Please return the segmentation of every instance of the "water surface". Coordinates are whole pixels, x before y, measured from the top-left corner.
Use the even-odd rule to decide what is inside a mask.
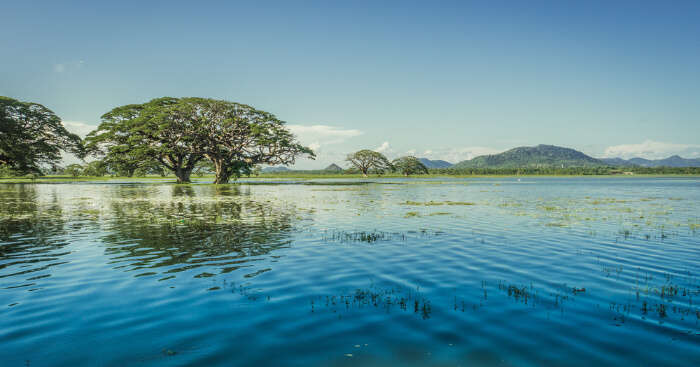
[[[388,179],[365,182],[336,180],[216,186],[137,182],[0,185],[0,360],[3,366],[118,366],[230,365],[283,366],[364,365],[438,366],[643,365],[700,365],[700,178],[505,178],[501,179]]]

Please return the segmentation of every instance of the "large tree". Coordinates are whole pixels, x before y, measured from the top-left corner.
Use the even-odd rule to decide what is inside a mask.
[[[401,173],[406,176],[413,174],[428,174],[428,169],[418,158],[411,156],[406,156],[395,159],[392,163],[395,170]]]
[[[227,101],[199,98],[183,98],[175,108],[182,118],[191,120],[198,128],[198,140],[203,146],[203,153],[211,162],[216,175],[215,184],[227,183],[232,177],[237,178],[244,174],[250,175],[256,165],[265,164],[274,165],[281,164],[286,165],[294,163],[297,156],[305,155],[311,159],[315,158],[313,151],[297,142],[293,134],[285,127],[285,123],[270,113],[256,109],[247,105]]]
[[[285,128],[284,123],[271,114],[248,106],[232,102],[200,98],[177,98],[163,97],[144,104],[118,107],[104,115],[100,127],[88,136],[88,146],[93,152],[123,163],[140,162],[154,159],[168,169],[174,172],[179,182],[189,182],[193,169],[205,158],[211,160],[216,176],[215,183],[227,183],[230,178],[250,173],[254,166],[260,164],[292,164],[297,156],[305,154],[314,159],[313,152],[296,141],[294,136]]]
[[[54,166],[61,161],[61,151],[73,153],[79,156],[83,154],[82,143],[80,137],[67,131],[56,114],[41,104],[30,102],[23,102],[7,97],[0,96],[0,165],[6,165],[18,171],[39,173],[42,166]]]
[[[201,144],[199,144],[196,121],[192,121],[177,108],[180,98],[163,97],[145,103],[120,106],[102,116],[102,122],[97,130],[90,133],[87,139],[89,150],[99,156],[104,156],[106,161],[117,167],[123,167],[131,174],[143,165],[155,160],[174,173],[179,183],[189,182],[191,173],[197,163],[204,158]]]
[[[378,152],[366,149],[348,155],[346,159],[352,166],[360,171],[366,178],[370,171],[381,173],[392,169],[392,165],[384,155]]]

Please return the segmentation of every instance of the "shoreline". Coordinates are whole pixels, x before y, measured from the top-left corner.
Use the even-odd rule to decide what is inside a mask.
[[[284,180],[304,182],[315,180],[334,180],[343,179],[355,182],[364,180],[370,183],[377,180],[396,179],[408,180],[459,179],[471,178],[476,179],[493,179],[502,178],[506,179],[525,178],[623,178],[627,179],[650,178],[700,178],[700,174],[666,174],[598,175],[538,174],[522,175],[505,174],[501,175],[451,175],[437,174],[405,176],[401,175],[386,175],[365,177],[359,174],[263,174],[256,177],[242,177],[237,180],[221,185],[250,184],[275,184],[266,182],[270,180]],[[0,178],[0,184],[28,184],[80,183],[101,182],[106,183],[113,181],[127,183],[169,183],[176,184],[174,176],[116,177],[107,176],[99,177],[44,176],[33,179],[20,177]],[[193,177],[191,184],[213,184],[214,175],[205,175],[200,177]]]

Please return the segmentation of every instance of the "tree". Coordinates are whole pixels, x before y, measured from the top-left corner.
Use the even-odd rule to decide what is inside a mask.
[[[395,159],[392,163],[396,171],[401,173],[406,176],[413,174],[428,174],[428,169],[418,158],[411,156],[406,156]]]
[[[87,139],[90,151],[122,164],[128,164],[154,160],[175,173],[178,182],[189,182],[192,172],[202,159],[209,158],[216,174],[215,183],[226,183],[231,178],[250,173],[256,164],[292,164],[297,156],[305,154],[314,159],[313,151],[297,143],[295,138],[274,115],[248,106],[232,102],[200,98],[177,98],[163,97],[141,104],[118,107],[102,116],[102,123],[96,131],[90,133]]]
[[[70,175],[73,177],[77,177],[83,174],[83,167],[79,164],[69,164],[64,170],[64,174]]]
[[[198,138],[196,121],[190,119],[177,108],[180,98],[163,97],[141,104],[134,104],[117,107],[102,116],[102,122],[99,127],[88,135],[88,148],[94,155],[105,156],[106,160],[116,167],[122,167],[131,175],[142,165],[154,160],[175,174],[178,183],[189,182],[191,173],[197,163],[204,158]]]
[[[375,171],[380,173],[392,169],[392,165],[384,155],[378,152],[365,149],[351,154],[347,156],[346,161],[350,162],[350,164],[361,172],[365,178],[370,171]]]
[[[51,110],[40,104],[31,102],[23,102],[7,97],[0,96],[0,165],[6,165],[17,171],[39,173],[42,165],[56,165],[61,159],[61,151],[73,153],[81,157],[83,156],[82,142],[80,137],[67,131],[59,118]]]
[[[117,107],[101,117],[102,121],[98,128],[87,135],[85,141],[85,148],[87,153],[100,158],[107,166],[110,171],[121,176],[132,177],[137,169],[142,165],[144,161],[150,159],[139,152],[136,145],[137,139],[133,139],[130,122],[137,118],[143,109],[142,105],[134,104]]]
[[[263,164],[274,165],[281,164],[286,165],[294,163],[297,156],[304,155],[312,159],[316,158],[312,150],[299,144],[292,133],[286,129],[285,124],[270,113],[256,109],[247,105],[227,101],[199,98],[183,98],[174,108],[177,114],[193,122],[198,129],[197,141],[201,142],[204,156],[210,160],[216,175],[215,184],[227,183],[231,177],[237,178],[243,175],[250,175],[256,165]]]
[[[104,161],[97,160],[87,163],[83,168],[83,175],[88,176],[101,177],[107,174],[107,166]]]

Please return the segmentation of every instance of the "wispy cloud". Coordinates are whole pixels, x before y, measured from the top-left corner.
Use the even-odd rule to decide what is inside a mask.
[[[316,154],[316,161],[310,161],[303,158],[299,160],[299,167],[310,168],[317,168],[332,162],[341,162],[345,157],[345,153],[337,152],[333,150],[333,146],[344,142],[347,140],[365,134],[361,131],[356,129],[343,129],[345,128],[326,125],[311,125],[289,124],[287,127],[299,140],[303,144],[312,149]]]
[[[67,71],[75,70],[80,69],[85,65],[85,61],[84,60],[80,60],[78,61],[62,63],[58,63],[53,65],[53,71],[57,73],[63,73]]]
[[[657,159],[666,158],[672,155],[679,155],[688,158],[693,158],[700,157],[700,145],[686,144],[680,144],[664,142],[660,142],[651,140],[647,140],[637,144],[627,144],[612,146],[605,149],[604,158],[609,158],[618,157],[626,159],[637,157],[649,159]]]
[[[362,135],[362,131],[354,129],[345,129],[337,127],[325,125],[305,125],[291,124],[287,126],[292,133],[296,135],[299,140],[304,144],[315,146],[317,149],[325,145],[341,143],[350,138]]]

